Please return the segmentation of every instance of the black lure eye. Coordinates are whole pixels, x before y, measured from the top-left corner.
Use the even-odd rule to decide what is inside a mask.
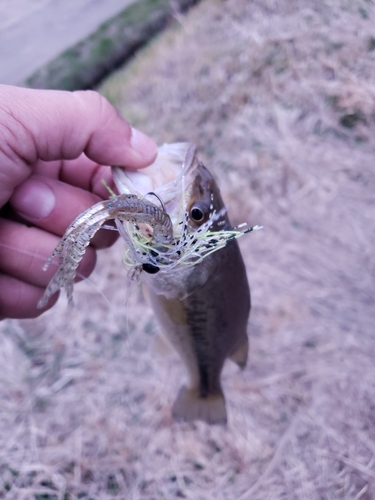
[[[204,213],[201,209],[197,207],[193,207],[191,210],[191,217],[194,221],[199,222],[201,222],[204,218]]]
[[[142,265],[142,269],[146,272],[150,274],[156,274],[160,269],[160,268],[151,264],[145,263]]]

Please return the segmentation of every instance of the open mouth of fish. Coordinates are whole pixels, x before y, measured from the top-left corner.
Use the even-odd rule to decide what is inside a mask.
[[[260,227],[249,227],[243,223],[238,228],[212,229],[213,224],[218,223],[226,209],[215,212],[212,199],[208,219],[198,227],[191,225],[188,202],[199,161],[194,144],[184,143],[166,144],[159,148],[158,157],[152,165],[140,171],[126,171],[120,167],[112,167],[114,182],[120,194],[109,199],[96,204],[77,217],[68,228],[44,267],[45,270],[57,255],[59,259],[58,270],[48,285],[37,307],[44,307],[51,296],[63,287],[67,294],[69,303],[72,303],[73,287],[77,268],[84,255],[86,249],[96,232],[109,220],[114,220],[117,228],[126,243],[126,248],[123,261],[132,279],[136,279],[145,271],[152,274],[160,270],[167,271],[179,266],[194,266],[212,253],[224,247],[230,241]],[[194,214],[199,217],[199,211]]]

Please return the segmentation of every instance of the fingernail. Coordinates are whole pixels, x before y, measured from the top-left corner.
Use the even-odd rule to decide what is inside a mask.
[[[157,151],[157,147],[153,140],[143,133],[136,129],[132,128],[132,134],[130,139],[130,143],[132,147],[137,153],[146,158],[151,158],[155,156]]]
[[[46,218],[50,215],[55,205],[55,197],[53,192],[47,184],[39,180],[29,179],[16,188],[10,200],[12,206],[17,212],[28,220],[37,220]]]

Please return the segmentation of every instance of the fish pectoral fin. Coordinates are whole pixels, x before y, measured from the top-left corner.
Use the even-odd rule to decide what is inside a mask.
[[[246,365],[247,362],[249,345],[247,334],[243,343],[240,345],[230,357],[231,360],[235,363],[242,369],[244,369]]]
[[[222,392],[204,397],[200,397],[198,391],[183,386],[180,390],[176,400],[173,406],[172,412],[174,419],[184,421],[202,420],[210,424],[227,424],[227,416],[224,397]]]

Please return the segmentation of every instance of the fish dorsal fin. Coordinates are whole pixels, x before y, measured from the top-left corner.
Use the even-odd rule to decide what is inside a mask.
[[[211,394],[206,397],[200,397],[198,391],[183,386],[180,390],[172,410],[173,417],[178,421],[186,421],[188,422],[196,420],[204,421],[209,424],[227,424],[227,416],[224,397],[221,391],[216,394]]]
[[[245,332],[245,338],[243,342],[241,344],[234,352],[230,357],[231,361],[232,361],[238,365],[241,369],[244,369],[246,365],[247,362],[249,345],[247,334]]]

